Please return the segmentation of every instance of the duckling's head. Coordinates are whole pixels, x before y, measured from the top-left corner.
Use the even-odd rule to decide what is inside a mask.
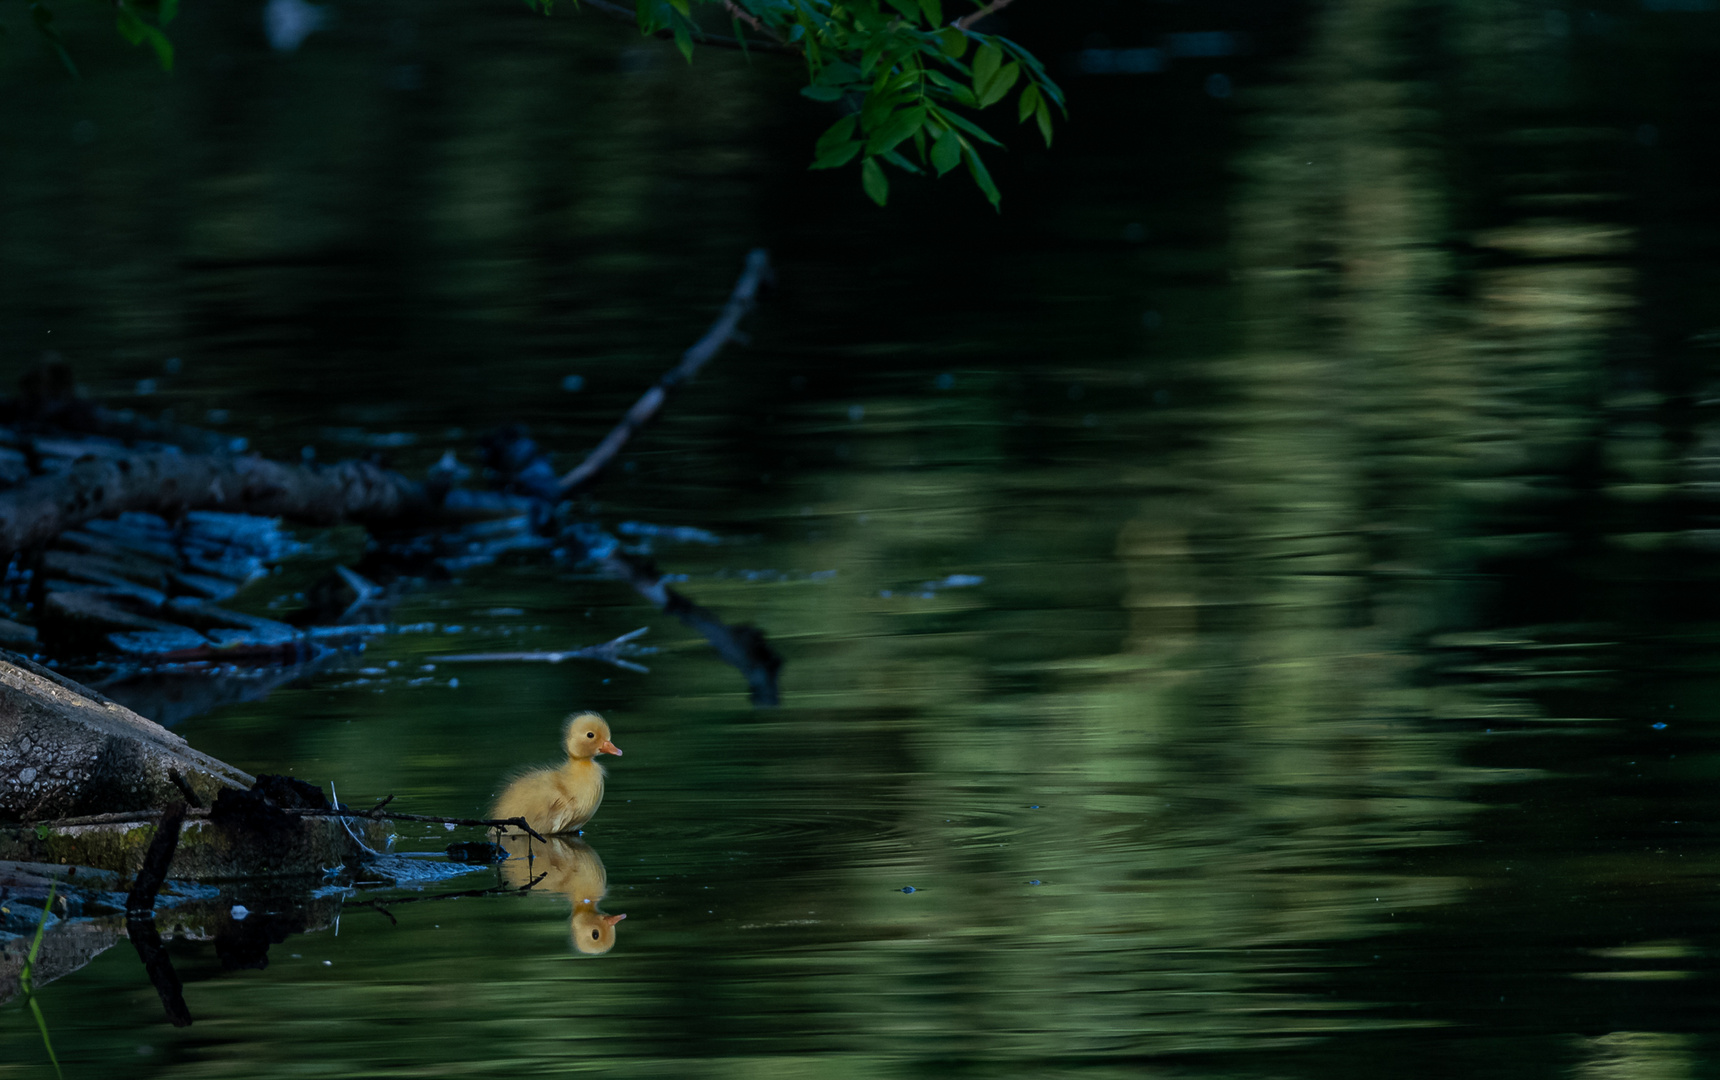
[[[570,758],[589,759],[604,753],[621,756],[622,752],[612,743],[609,724],[597,713],[586,712],[569,717],[564,735],[565,745]]]
[[[607,952],[614,946],[616,939],[616,925],[626,918],[625,914],[605,915],[596,911],[594,907],[577,904],[570,921],[572,942],[578,952],[589,955],[599,955]]]

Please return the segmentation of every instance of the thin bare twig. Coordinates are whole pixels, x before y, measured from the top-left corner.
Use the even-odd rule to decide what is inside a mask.
[[[975,24],[1011,4],[1014,0],[992,0],[992,2],[975,12],[956,20],[953,24],[958,30],[967,31]]]
[[[535,839],[547,843],[547,839],[531,827],[523,817],[504,819],[473,819],[439,816],[336,809],[283,808],[286,813],[309,817],[363,818],[370,819],[425,822],[489,828],[518,827]]]
[[[588,483],[615,458],[629,439],[656,415],[670,392],[692,377],[734,337],[740,322],[756,304],[759,293],[772,276],[768,253],[762,248],[749,252],[744,271],[722,313],[703,337],[685,352],[680,363],[666,374],[638,400],[625,416],[579,466],[565,474],[559,481],[559,492],[564,498]]]
[[[650,631],[648,627],[643,627],[602,644],[563,651],[464,654],[437,657],[439,662],[544,662],[554,664],[570,659],[582,659],[606,662],[623,669],[648,674],[651,670],[643,665],[621,658],[642,650],[630,643]],[[646,648],[643,652],[655,652],[655,648]]]

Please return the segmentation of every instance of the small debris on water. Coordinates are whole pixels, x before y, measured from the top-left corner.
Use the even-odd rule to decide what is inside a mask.
[[[1668,725],[1664,722],[1657,722],[1652,725],[1653,730],[1662,730],[1666,729]]]
[[[904,893],[914,893],[918,890],[912,886],[903,886],[900,891]]]
[[[561,388],[567,392],[578,392],[583,388],[585,381],[583,376],[575,374],[571,374],[564,377],[561,382]]]
[[[1026,882],[1031,886],[1037,886],[1043,883],[1038,879],[1033,879]]]
[[[460,684],[458,678],[450,678],[448,685],[451,688],[457,688]]]
[[[236,904],[231,907],[230,912],[232,918],[236,921],[243,921],[250,913],[248,909],[242,904]]]
[[[445,830],[450,832],[455,831],[456,825],[452,823],[444,823]]]

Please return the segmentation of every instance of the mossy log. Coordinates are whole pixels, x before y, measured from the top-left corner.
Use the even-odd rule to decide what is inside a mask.
[[[264,831],[237,829],[199,817],[186,820],[166,877],[174,880],[212,882],[278,877],[320,877],[325,871],[358,861],[363,851],[337,818],[325,817],[292,818],[288,824]],[[74,865],[115,872],[128,879],[136,874],[157,828],[153,821],[0,826],[0,860]],[[371,847],[386,848],[391,822],[354,820],[351,828]]]

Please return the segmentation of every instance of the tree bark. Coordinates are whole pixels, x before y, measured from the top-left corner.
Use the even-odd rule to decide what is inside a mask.
[[[282,517],[309,524],[357,523],[370,527],[462,522],[531,513],[531,500],[493,493],[435,489],[368,462],[346,462],[326,467],[288,465],[257,457],[233,457],[162,451],[80,462],[67,473],[35,477],[0,494],[0,556],[47,543],[62,532],[93,519],[129,511],[146,511],[172,518],[191,510],[220,510]]]

